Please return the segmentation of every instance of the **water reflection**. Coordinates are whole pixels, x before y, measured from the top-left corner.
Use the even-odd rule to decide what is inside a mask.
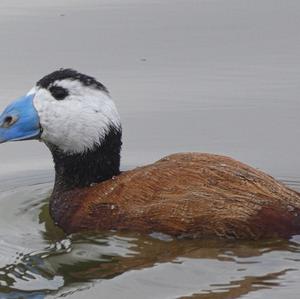
[[[206,240],[179,240],[157,233],[148,236],[132,233],[106,232],[95,234],[76,234],[67,236],[53,224],[48,211],[48,200],[52,178],[46,173],[38,173],[1,186],[0,203],[4,208],[0,210],[0,266],[0,298],[36,298],[68,296],[72,298],[81,298],[82,294],[88,297],[96,296],[100,292],[106,298],[126,297],[131,298],[156,298],[192,296],[194,298],[233,298],[259,291],[278,288],[292,282],[290,277],[298,277],[300,268],[299,264],[300,238],[296,236],[289,241],[283,240],[267,240],[260,242],[234,242]],[[6,209],[4,205],[11,200],[15,200],[15,205],[10,205],[11,209]],[[9,224],[5,219],[10,219]]]

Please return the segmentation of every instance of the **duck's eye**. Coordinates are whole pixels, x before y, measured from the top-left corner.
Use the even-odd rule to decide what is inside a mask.
[[[54,98],[57,100],[62,100],[69,95],[69,94],[68,90],[60,86],[54,86],[56,85],[49,87],[49,90]]]
[[[13,116],[6,116],[4,119],[3,123],[1,125],[2,128],[7,128],[9,127],[17,121],[17,117]]]

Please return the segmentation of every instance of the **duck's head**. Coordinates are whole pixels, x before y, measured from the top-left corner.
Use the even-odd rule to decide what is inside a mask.
[[[40,79],[36,84],[26,95],[11,103],[0,116],[0,143],[11,141],[15,141],[33,139],[38,139],[44,142],[49,146],[53,146],[64,153],[73,154],[78,154],[91,150],[95,147],[100,145],[111,129],[120,131],[120,119],[115,106],[108,93],[107,89],[99,82],[92,77],[77,72],[71,69],[60,69]]]

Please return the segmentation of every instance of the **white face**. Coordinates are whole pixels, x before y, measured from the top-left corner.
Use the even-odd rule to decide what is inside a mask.
[[[120,128],[120,119],[114,103],[106,92],[99,90],[92,86],[86,86],[77,80],[64,79],[56,81],[51,85],[63,87],[68,91],[68,95],[62,100],[58,100],[53,97],[49,90],[39,87],[35,87],[27,94],[35,93],[33,103],[38,113],[42,130],[41,138],[44,142],[54,144],[66,153],[81,153],[92,148],[103,140],[110,127]]]

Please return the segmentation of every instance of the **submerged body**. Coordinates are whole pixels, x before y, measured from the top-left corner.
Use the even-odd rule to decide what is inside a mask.
[[[50,212],[55,222],[68,233],[89,230],[109,230],[113,229],[130,230],[148,233],[153,232],[160,232],[183,237],[252,239],[276,237],[286,237],[300,232],[300,195],[262,172],[227,157],[207,154],[188,153],[171,155],[153,164],[120,173],[120,158],[122,130],[119,116],[115,106],[106,88],[94,78],[77,72],[71,69],[60,69],[40,79],[27,95],[14,102],[6,108],[0,117],[0,142],[34,139],[38,139],[44,142],[52,153],[56,173],[54,189],[50,201]]]
[[[153,164],[122,173],[112,179],[87,187],[53,194],[50,205],[52,217],[68,233],[86,230],[121,230],[131,230],[145,233],[156,232],[161,232],[175,236],[199,238],[220,238],[253,239],[275,237],[287,237],[300,231],[300,195],[264,173],[230,158],[216,155],[193,153],[183,153],[169,156],[162,159]]]

